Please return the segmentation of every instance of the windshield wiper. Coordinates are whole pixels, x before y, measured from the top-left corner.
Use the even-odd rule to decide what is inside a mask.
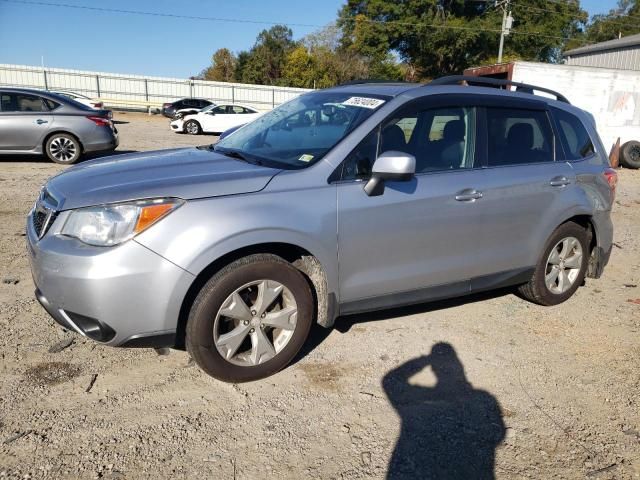
[[[237,150],[225,150],[213,149],[215,151],[231,158],[240,159],[238,160],[244,161],[248,163],[258,165],[262,165],[262,162],[259,160],[254,158],[250,159],[244,154]]]

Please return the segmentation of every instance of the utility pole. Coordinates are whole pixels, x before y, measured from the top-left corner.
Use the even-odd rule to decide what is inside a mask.
[[[503,11],[503,15],[501,32],[499,45],[498,58],[498,63],[502,63],[503,52],[504,42],[504,37],[509,35],[513,22],[513,17],[511,16],[510,5],[510,0],[501,0],[496,2],[496,7],[500,7]]]

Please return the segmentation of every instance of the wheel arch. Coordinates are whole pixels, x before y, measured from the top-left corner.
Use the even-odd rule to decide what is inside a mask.
[[[325,327],[331,327],[335,319],[336,305],[335,295],[329,292],[326,270],[316,256],[304,248],[294,244],[283,242],[269,242],[244,246],[231,251],[214,260],[197,274],[183,299],[179,313],[176,331],[176,347],[184,348],[187,321],[191,307],[201,289],[212,276],[221,269],[233,262],[249,255],[261,253],[268,253],[276,255],[284,259],[302,272],[309,284],[314,298],[316,322]]]

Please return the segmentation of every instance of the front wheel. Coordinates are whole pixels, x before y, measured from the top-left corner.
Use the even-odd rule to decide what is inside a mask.
[[[196,362],[206,373],[219,380],[236,383],[261,379],[275,373],[289,364],[305,342],[311,327],[313,316],[313,298],[309,284],[301,272],[280,257],[269,254],[257,254],[240,259],[230,264],[211,278],[200,291],[191,309],[187,325],[186,338],[187,349]]]
[[[549,239],[532,277],[528,283],[520,287],[519,291],[525,298],[535,303],[548,306],[562,303],[572,296],[583,281],[587,270],[589,255],[587,232],[582,226],[572,222],[568,222],[559,226]]]
[[[193,120],[190,120],[186,122],[184,126],[184,130],[189,134],[194,135],[198,135],[202,132],[201,127],[199,123]]]

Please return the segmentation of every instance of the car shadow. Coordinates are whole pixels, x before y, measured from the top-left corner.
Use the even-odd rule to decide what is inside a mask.
[[[488,392],[474,388],[466,378],[464,368],[453,347],[447,343],[436,343],[429,354],[412,359],[387,373],[382,381],[384,391],[401,420],[401,431],[388,466],[387,479],[494,479],[495,451],[504,438],[506,431],[499,404],[496,398]],[[429,366],[436,380],[435,386],[424,386],[411,383],[410,379]]]
[[[12,155],[0,156],[0,162],[25,163],[46,163],[55,164],[44,155],[24,154],[26,155]],[[139,150],[117,150],[113,150],[86,154],[81,157],[74,165],[80,164],[85,161],[128,153],[135,153]]]
[[[391,321],[400,317],[432,312],[459,306],[514,294],[514,288],[504,288],[448,299],[423,303],[412,305],[337,317],[333,328],[326,328],[314,323],[304,345],[291,363],[292,366],[310,354],[335,330],[341,333],[347,333],[354,325],[385,320]]]
[[[87,154],[80,159],[79,163],[84,161],[110,157],[112,156],[131,153],[136,153],[140,151],[127,149],[122,150],[116,149],[117,150],[112,150]]]

